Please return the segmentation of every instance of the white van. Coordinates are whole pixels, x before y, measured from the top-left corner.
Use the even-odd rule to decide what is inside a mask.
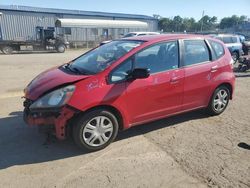
[[[125,38],[137,36],[150,35],[157,35],[161,33],[158,32],[131,32],[127,34],[122,37]]]

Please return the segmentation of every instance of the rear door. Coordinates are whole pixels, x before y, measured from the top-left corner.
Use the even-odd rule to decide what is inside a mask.
[[[188,110],[206,106],[210,98],[211,94],[212,78],[218,68],[217,62],[212,61],[212,53],[206,41],[201,39],[197,40],[182,40],[182,51],[183,53],[182,58],[182,62],[184,69],[185,74],[184,89],[183,106],[183,110]]]

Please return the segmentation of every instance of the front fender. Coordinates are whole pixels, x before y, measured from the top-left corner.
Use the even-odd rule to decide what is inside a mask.
[[[87,79],[76,83],[76,87],[75,91],[70,100],[67,104],[83,112],[100,106],[108,106],[113,108],[117,110],[121,114],[123,121],[123,127],[124,129],[129,128],[129,123],[130,121],[125,117],[129,117],[127,111],[126,112],[127,106],[125,97],[126,93],[126,88],[125,83],[115,84],[109,84],[111,85],[106,84],[106,80],[101,78],[96,77],[94,78]]]

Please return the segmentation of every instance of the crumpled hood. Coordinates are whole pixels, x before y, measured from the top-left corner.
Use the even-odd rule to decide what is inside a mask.
[[[30,100],[35,100],[38,98],[47,91],[59,86],[62,85],[74,82],[85,79],[90,76],[88,75],[75,75],[66,73],[61,70],[57,67],[48,70],[38,75],[35,79],[31,81],[27,87],[25,89],[25,98],[32,99]]]

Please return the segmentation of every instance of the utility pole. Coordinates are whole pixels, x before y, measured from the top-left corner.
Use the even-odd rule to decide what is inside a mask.
[[[201,33],[203,30],[203,22],[204,12],[205,14],[204,9],[202,13],[201,24]]]
[[[4,13],[0,12],[0,42],[2,40],[2,36],[1,25],[1,18],[3,14]]]

